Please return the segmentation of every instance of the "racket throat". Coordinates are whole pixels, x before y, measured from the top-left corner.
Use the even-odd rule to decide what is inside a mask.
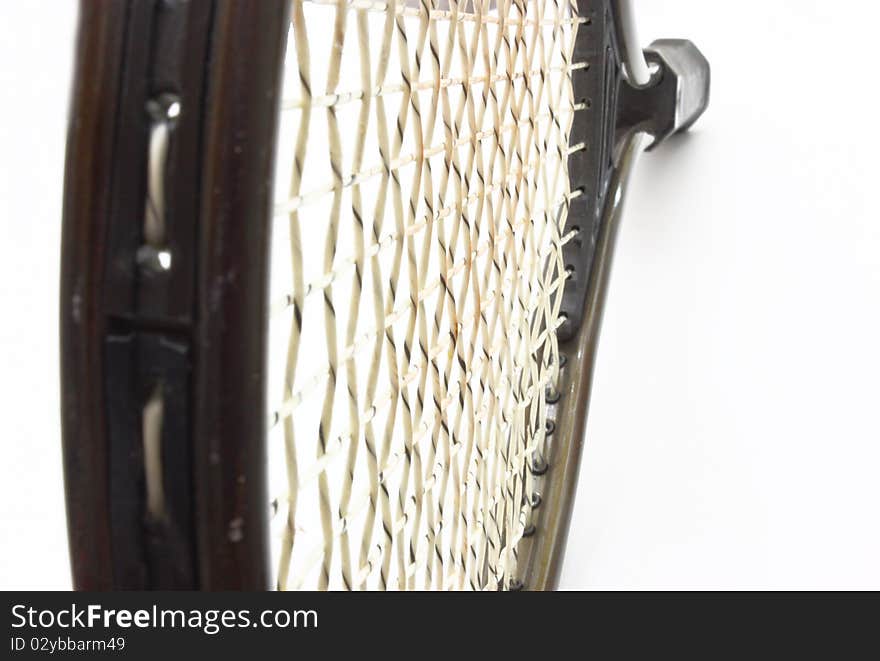
[[[611,193],[611,182],[620,167],[630,167],[634,159],[623,160],[622,155],[633,136],[639,134],[648,136],[645,149],[650,151],[674,134],[687,130],[704,112],[709,102],[710,70],[707,60],[689,40],[665,39],[654,41],[637,59],[632,52],[634,38],[630,21],[621,20],[620,12],[626,3],[596,2],[585,15],[587,21],[579,27],[573,55],[572,81],[575,109],[571,130],[568,169],[571,185],[567,222],[561,233],[572,236],[563,247],[567,278],[561,308],[565,320],[557,332],[560,342],[573,340],[589,314],[587,296],[603,222],[622,190]],[[636,80],[629,70],[633,60],[642,60],[650,78]]]
[[[619,141],[622,137],[635,132],[646,132],[654,141],[645,149],[650,151],[674,134],[686,131],[703,113],[708,106],[710,86],[710,68],[707,60],[691,41],[679,39],[661,39],[653,42],[645,51],[645,56],[651,70],[651,81],[647,86],[638,87],[622,82],[616,120],[616,135]]]

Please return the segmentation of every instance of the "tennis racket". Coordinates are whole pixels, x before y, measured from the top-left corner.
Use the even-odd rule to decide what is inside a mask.
[[[65,179],[61,301],[63,446],[73,583],[80,589],[552,589],[557,583],[574,495],[602,311],[624,192],[637,155],[693,123],[708,104],[709,64],[689,41],[661,40],[642,51],[627,1],[587,0],[82,0]]]

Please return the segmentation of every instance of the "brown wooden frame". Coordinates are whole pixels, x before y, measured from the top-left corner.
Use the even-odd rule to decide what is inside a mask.
[[[82,589],[156,588],[261,589],[268,587],[267,504],[265,477],[264,357],[266,328],[267,252],[280,69],[287,36],[286,0],[193,0],[187,4],[148,0],[81,0],[65,181],[60,314],[63,447],[71,560],[75,587]],[[182,461],[169,469],[179,484],[168,497],[180,497],[178,528],[192,528],[176,543],[189,548],[155,549],[166,540],[145,527],[136,494],[139,435],[111,433],[132,412],[114,412],[118,384],[138,392],[137,379],[153,358],[139,337],[171,339],[186,351],[176,388],[184,401],[177,438],[163,437],[163,448]],[[142,278],[135,256],[143,215],[148,118],[143,106],[149,96],[163,91],[180,95],[183,109],[169,156],[167,182],[170,208],[177,210],[171,221],[175,266],[165,278]],[[108,349],[108,337],[133,338],[134,351],[118,354]]]
[[[203,589],[265,589],[270,587],[266,469],[265,359],[271,202],[281,72],[288,30],[288,0],[81,0],[65,181],[60,313],[63,452],[71,560],[75,588],[88,590],[174,588]],[[575,121],[580,141],[601,146],[588,156],[577,154],[569,164],[572,187],[585,190],[571,214],[594,233],[596,243],[577,248],[578,284],[570,321],[560,334],[560,354],[567,359],[553,410],[555,426],[534,535],[524,542],[522,585],[530,589],[553,589],[558,582],[577,481],[597,343],[623,195],[642,137],[635,129],[620,132],[617,98],[622,76],[616,38],[608,35],[595,51],[577,55],[597,60],[579,72],[574,91],[595,109]],[[173,267],[161,275],[145,273],[136,260],[142,240],[149,122],[146,101],[166,92],[178,96],[183,109],[172,139],[165,178]],[[159,524],[144,519],[143,464],[138,407],[148,386],[158,381],[176,393],[167,431],[162,431],[163,470],[170,502],[168,520]],[[614,0],[583,1],[597,19],[590,24],[614,34]],[[597,48],[587,37],[575,47]]]
[[[260,589],[269,587],[263,405],[268,224],[280,61],[286,38],[286,1],[195,0],[185,40],[197,41],[196,31],[207,30],[202,56],[190,59],[191,77],[202,89],[189,92],[203,108],[188,127],[199,134],[199,145],[188,154],[178,154],[178,203],[195,200],[188,259],[199,266],[177,285],[192,294],[170,296],[166,303],[177,312],[193,353],[189,394],[190,434],[178,441],[190,445],[195,567],[192,574],[170,580],[126,570],[117,547],[137,555],[137,548],[111,517],[111,440],[107,430],[107,371],[104,338],[120,297],[115,279],[107,275],[111,226],[136,220],[142,195],[143,163],[146,129],[123,115],[125,102],[141,109],[146,98],[143,83],[134,99],[129,98],[132,61],[150,62],[149,37],[139,33],[152,27],[142,16],[156,9],[150,0],[82,0],[66,179],[62,277],[62,391],[66,487],[74,584],[81,589],[180,587],[208,589]],[[583,326],[561,349],[570,361],[565,371],[548,483],[523,578],[530,589],[551,589],[557,584],[573,499],[588,402],[593,360],[610,253],[595,262],[597,275]],[[135,201],[122,209],[115,196]],[[194,115],[184,97],[185,117]],[[193,71],[203,67],[203,80]]]

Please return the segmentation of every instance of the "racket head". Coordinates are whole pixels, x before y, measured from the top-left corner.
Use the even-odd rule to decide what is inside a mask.
[[[65,185],[61,310],[63,440],[70,542],[75,587],[82,589],[149,588],[258,589],[273,587],[267,475],[267,354],[272,197],[284,56],[288,43],[289,7],[285,1],[162,3],[135,0],[127,3],[82,2]],[[545,407],[546,453],[530,470],[540,487],[525,495],[530,505],[529,533],[520,540],[518,570],[497,587],[550,589],[558,580],[582,444],[598,322],[594,313],[561,328],[558,354],[564,361]],[[607,111],[621,73],[610,2],[572,4],[572,16],[585,17],[571,51],[590,65],[572,72],[572,94],[584,107],[570,129],[581,143],[606,145],[586,162],[580,149],[568,157],[569,189],[583,192],[566,212],[590,220],[577,254],[566,248],[566,265],[577,264],[578,293],[563,304],[572,320],[589,294],[593,250],[605,214],[604,194],[613,178],[614,158]],[[146,110],[150,102],[170,93],[179,103],[163,177],[171,269],[150,270],[137,258],[144,241],[144,200],[149,197],[151,128],[157,120]],[[148,518],[143,410],[158,383],[169,400],[161,433],[166,507],[159,522]]]

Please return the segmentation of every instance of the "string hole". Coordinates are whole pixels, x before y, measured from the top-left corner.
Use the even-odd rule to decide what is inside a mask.
[[[149,115],[156,121],[172,122],[180,117],[182,106],[179,97],[173,94],[167,93],[163,93],[148,101],[146,105],[146,109]]]
[[[166,250],[161,250],[157,252],[157,261],[160,268],[164,271],[170,270],[172,263],[172,257],[170,251]]]
[[[161,273],[167,272],[171,270],[173,263],[172,253],[167,249],[158,249],[152,246],[145,245],[138,250],[136,258],[139,265],[154,272]]]
[[[549,467],[547,463],[544,459],[539,457],[532,461],[529,468],[531,473],[535,476],[540,476],[545,475]]]

